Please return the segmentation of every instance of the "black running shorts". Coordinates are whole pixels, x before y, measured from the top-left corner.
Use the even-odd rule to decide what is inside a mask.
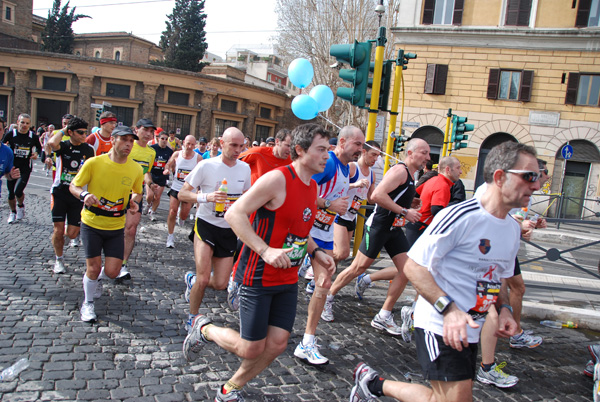
[[[68,194],[60,190],[55,190],[55,192],[51,194],[51,213],[53,222],[63,222],[67,221],[67,225],[79,226],[81,222],[81,213],[84,203],[70,193]]]
[[[207,222],[197,217],[196,219],[194,231],[199,239],[210,245],[213,249],[213,256],[219,258],[233,257],[237,246],[237,237],[232,229],[218,227]]]
[[[100,257],[103,250],[105,257],[110,257],[117,258],[122,260],[124,256],[124,228],[115,230],[102,230],[91,227],[82,222],[80,232],[86,259]]]
[[[374,228],[371,226],[366,225],[364,235],[359,248],[359,251],[369,258],[376,259],[382,248],[384,247],[391,258],[401,253],[407,252],[410,248],[408,241],[402,229],[398,229],[390,230],[389,228],[383,229]]]
[[[353,221],[346,220],[342,218],[338,215],[335,220],[335,223],[346,228],[348,232],[352,232],[355,230],[356,226],[356,219],[352,220]]]

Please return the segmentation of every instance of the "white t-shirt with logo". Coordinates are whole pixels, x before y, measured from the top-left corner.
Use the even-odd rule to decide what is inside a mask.
[[[408,252],[408,256],[420,265],[428,268],[438,286],[453,299],[459,309],[472,314],[481,327],[475,329],[467,326],[468,343],[477,343],[484,319],[480,314],[485,313],[498,295],[502,278],[508,278],[514,275],[514,265],[520,242],[520,229],[518,223],[510,216],[500,219],[492,215],[482,207],[478,198],[472,199],[444,209],[435,216],[431,224]],[[429,302],[419,295],[414,312],[414,326],[443,336],[443,315],[439,314]]]
[[[251,182],[250,166],[246,163],[238,160],[234,166],[230,167],[223,163],[221,156],[203,160],[197,164],[185,179],[195,190],[199,188],[202,193],[208,194],[218,190],[221,185],[223,179],[227,179],[227,201],[225,204],[224,212],[215,212],[215,203],[211,202],[204,203],[200,203],[197,209],[196,217],[216,226],[223,228],[231,228],[224,218],[224,213],[234,201],[240,198],[242,194],[250,188]]]

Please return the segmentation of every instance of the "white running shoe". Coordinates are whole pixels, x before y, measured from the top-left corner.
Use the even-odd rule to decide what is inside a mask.
[[[402,337],[405,342],[410,343],[412,339],[412,335],[411,331],[412,331],[414,322],[413,318],[414,308],[411,306],[403,306],[401,310],[401,321],[402,319],[401,329]]]
[[[187,271],[184,277],[184,280],[186,284],[186,288],[184,296],[187,303],[189,303],[191,290],[196,279],[196,274],[191,271]]]
[[[129,280],[131,279],[131,275],[130,272],[129,272],[126,264],[123,264],[121,268],[120,272],[116,279],[119,280]]]
[[[319,353],[319,346],[317,343],[317,339],[315,338],[312,344],[304,345],[301,341],[296,348],[294,354],[298,358],[304,360],[308,363],[312,365],[322,365],[328,363],[328,359]]]
[[[183,348],[183,352],[184,356],[188,362],[196,360],[199,356],[200,352],[205,345],[209,343],[209,342],[204,336],[201,331],[201,328],[211,323],[211,321],[207,316],[197,315],[194,319],[193,325],[187,336],[184,341]]]
[[[81,246],[81,241],[79,236],[78,236],[73,239],[70,240],[70,247],[77,247]]]
[[[502,369],[506,366],[506,362],[502,362],[501,364],[494,363],[489,371],[485,372],[481,366],[479,368],[476,377],[477,380],[482,383],[495,385],[496,387],[503,388],[509,388],[514,386],[518,383],[519,379],[515,376],[509,375],[504,373]]]
[[[307,284],[306,289],[306,293],[311,295],[314,293],[315,287],[315,283],[314,279]]]
[[[80,316],[82,321],[87,322],[92,322],[97,320],[97,317],[95,313],[95,308],[94,303],[83,302],[82,307],[81,305]]]
[[[368,274],[364,273],[357,277],[355,285],[355,293],[359,300],[363,300],[364,293],[370,286],[371,288],[371,283],[367,283],[365,279],[364,278]]]
[[[23,219],[25,215],[25,208],[24,206],[22,207],[17,206],[16,219],[19,220]]]
[[[324,308],[321,315],[321,319],[322,319],[327,322],[331,322],[334,320],[333,307],[334,303],[334,299],[333,298],[329,299],[329,296],[328,296],[325,303]]]
[[[371,326],[378,329],[384,330],[393,335],[401,335],[402,333],[401,327],[397,325],[394,321],[392,313],[387,319],[382,319],[378,313],[375,317],[371,322]]]
[[[376,371],[361,361],[355,368],[353,375],[355,384],[351,391],[349,402],[370,402],[378,400],[370,391],[368,387],[369,382],[370,382],[379,375]]]
[[[174,248],[175,244],[174,236],[174,232],[173,234],[168,234],[166,245],[167,248]]]
[[[148,212],[148,216],[150,220],[150,221],[154,221],[156,220],[155,213],[151,208]]]
[[[7,223],[10,224],[15,223],[16,221],[16,213],[14,212],[10,212],[9,217],[8,215]]]
[[[241,284],[234,281],[232,276],[230,276],[227,289],[228,294],[227,298],[227,302],[229,306],[233,311],[239,311],[240,298],[239,293],[240,295]]]
[[[57,274],[61,274],[66,272],[66,268],[65,267],[62,259],[57,259],[55,262],[53,270],[53,272]]]
[[[312,265],[310,265],[307,270],[305,275],[305,279],[309,280],[313,280],[314,278],[314,271]]]
[[[530,333],[525,333],[523,330],[522,333],[514,336],[511,336],[509,340],[509,346],[512,348],[534,348],[542,344],[543,340],[542,336],[537,336]]]
[[[307,271],[310,266],[311,268],[311,262],[310,258],[308,254],[306,254],[304,259],[301,265],[298,270],[298,276],[301,277],[305,277]]]

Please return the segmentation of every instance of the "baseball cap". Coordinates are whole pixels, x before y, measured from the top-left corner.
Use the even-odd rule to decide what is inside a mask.
[[[132,131],[130,127],[126,126],[117,126],[112,132],[111,136],[122,136],[131,135],[137,140],[139,140],[139,137]]]
[[[329,144],[332,145],[337,145],[338,141],[337,138],[333,137],[335,138],[330,138],[329,140]]]
[[[208,143],[208,139],[205,137],[199,137],[198,142],[201,143],[206,143],[204,144]]]
[[[258,146],[259,145],[258,141],[253,141],[252,145],[254,146]]]
[[[268,137],[265,142],[268,144],[269,143],[273,143],[275,142],[275,138],[273,137]]]
[[[156,127],[155,134],[156,135],[161,135],[159,134],[165,130],[160,127],[158,127],[157,129]]]
[[[152,122],[150,119],[144,118],[137,121],[136,127],[151,127],[156,129],[156,127]]]

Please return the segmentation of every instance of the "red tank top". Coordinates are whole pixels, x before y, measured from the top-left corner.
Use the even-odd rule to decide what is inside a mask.
[[[272,210],[262,207],[249,217],[255,231],[270,247],[279,248],[294,248],[288,255],[293,264],[291,269],[279,269],[265,263],[255,252],[245,245],[242,248],[235,270],[235,281],[253,287],[265,287],[292,284],[297,283],[298,279],[297,271],[305,255],[310,231],[312,227],[317,209],[316,201],[317,197],[317,186],[315,181],[311,180],[309,185],[304,184],[297,175],[292,165],[274,169],[282,172],[286,180],[286,198],[284,202],[279,208]]]

